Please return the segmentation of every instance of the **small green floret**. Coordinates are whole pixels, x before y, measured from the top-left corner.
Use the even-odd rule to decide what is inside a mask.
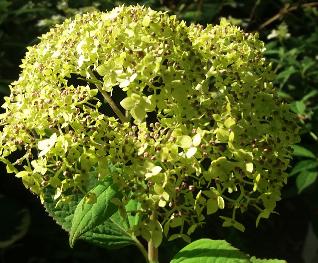
[[[280,191],[287,178],[285,171],[291,157],[290,145],[298,141],[296,121],[288,106],[279,99],[272,84],[273,72],[263,56],[264,44],[253,34],[247,34],[224,20],[218,25],[212,26],[188,25],[163,12],[158,12],[140,6],[116,8],[109,13],[95,12],[76,16],[55,27],[41,37],[38,44],[29,48],[21,66],[22,72],[18,80],[12,83],[10,97],[6,97],[3,106],[5,113],[1,115],[1,159],[7,166],[7,170],[22,178],[24,185],[41,198],[44,203],[49,193],[58,205],[71,200],[73,195],[79,195],[94,203],[93,195],[88,192],[100,182],[110,177],[123,194],[113,202],[119,207],[122,216],[128,216],[123,209],[131,199],[137,200],[140,205],[136,212],[141,220],[132,230],[136,236],[141,235],[147,240],[153,239],[156,245],[160,244],[163,231],[167,236],[171,228],[178,228],[180,233],[170,238],[184,237],[205,221],[207,215],[215,213],[223,214],[224,226],[233,226],[243,231],[245,227],[236,220],[237,215],[251,208],[258,212],[260,218],[267,218],[274,210],[276,202],[280,199]]]

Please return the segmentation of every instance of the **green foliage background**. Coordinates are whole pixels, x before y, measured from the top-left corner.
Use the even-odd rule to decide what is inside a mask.
[[[302,130],[302,142],[294,148],[294,161],[289,170],[289,181],[283,192],[283,200],[279,202],[277,210],[279,215],[271,216],[270,220],[263,222],[256,230],[253,218],[245,217],[247,228],[244,234],[232,229],[224,229],[214,224],[213,217],[206,227],[197,233],[197,238],[204,237],[227,240],[245,252],[260,257],[283,258],[292,263],[303,263],[301,253],[308,225],[312,224],[318,237],[318,137],[318,10],[318,2],[310,1],[270,0],[243,1],[227,0],[198,0],[194,1],[182,0],[178,1],[166,0],[126,1],[96,0],[35,0],[31,1],[21,0],[0,0],[0,94],[4,95],[9,93],[8,85],[17,78],[20,71],[19,66],[28,46],[37,43],[37,36],[47,31],[49,27],[79,12],[86,12],[92,9],[108,10],[120,4],[144,4],[156,10],[166,10],[189,22],[205,24],[218,22],[221,17],[225,17],[249,32],[258,32],[267,45],[266,53],[277,75],[275,83],[282,97],[292,104],[292,110],[297,113]],[[26,191],[20,182],[11,176],[7,176],[5,169],[1,165],[0,186],[0,262],[104,262],[106,257],[109,262],[142,262],[142,257],[136,249],[128,247],[119,251],[107,251],[79,242],[74,249],[69,249],[67,233],[62,230],[49,218],[36,198]],[[181,240],[176,243],[166,243],[162,245],[161,262],[166,262],[184,245]]]

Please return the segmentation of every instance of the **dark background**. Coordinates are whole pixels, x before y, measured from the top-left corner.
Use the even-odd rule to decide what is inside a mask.
[[[86,12],[92,9],[109,10],[117,5],[138,3],[147,5],[156,10],[166,10],[184,20],[201,24],[218,23],[221,17],[225,17],[248,32],[258,32],[267,47],[266,56],[272,63],[276,75],[275,84],[281,96],[292,105],[292,109],[297,115],[301,126],[302,140],[295,152],[289,171],[290,178],[283,191],[283,196],[276,209],[277,213],[271,216],[269,220],[263,220],[258,228],[255,227],[255,218],[248,214],[244,217],[246,228],[245,233],[223,228],[212,217],[207,225],[195,234],[194,239],[204,237],[227,240],[248,254],[264,258],[278,258],[285,259],[290,263],[318,263],[317,254],[318,245],[312,241],[308,243],[314,247],[311,251],[305,240],[308,235],[312,235],[314,241],[318,234],[318,187],[316,179],[318,175],[318,124],[317,119],[318,105],[318,2],[303,1],[273,0],[241,1],[237,0],[193,1],[185,1],[153,0],[145,1],[71,0],[67,1],[49,0],[0,0],[0,99],[3,104],[3,96],[9,95],[9,84],[17,78],[20,71],[19,66],[28,46],[37,43],[37,37],[46,32],[49,27],[77,13]],[[48,216],[37,197],[29,192],[17,178],[6,173],[5,165],[0,165],[0,263],[25,262],[29,263],[66,262],[70,263],[81,262],[144,262],[140,253],[134,246],[112,251],[104,250],[79,241],[73,250],[68,246],[68,235]],[[185,244],[181,241],[163,243],[160,252],[160,262],[167,262]],[[316,262],[310,255],[316,251]],[[312,231],[308,232],[309,226]]]

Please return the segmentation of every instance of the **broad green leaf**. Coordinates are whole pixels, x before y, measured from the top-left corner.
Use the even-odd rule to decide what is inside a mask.
[[[237,249],[233,247],[228,243],[224,240],[201,239],[196,241],[195,241],[181,249],[174,257],[171,263],[220,263],[218,262],[227,263],[250,263],[248,256],[241,252]]]
[[[312,158],[316,158],[315,154],[309,150],[301,146],[297,145],[293,145],[292,147],[294,151],[293,154],[296,156]]]
[[[298,193],[300,193],[305,189],[311,185],[315,182],[318,176],[318,172],[310,172],[304,171],[299,174],[296,179],[296,184],[298,191]]]
[[[72,222],[70,233],[70,246],[72,247],[77,239],[86,232],[92,229],[106,221],[109,218],[119,209],[112,203],[112,199],[119,194],[115,186],[110,181],[106,181],[99,184],[93,189],[90,192],[96,195],[96,202],[92,204],[86,202],[86,198],[85,197],[80,201],[75,210]]]
[[[107,249],[112,249],[124,247],[130,245],[135,245],[136,242],[134,237],[129,232],[128,226],[117,211],[112,217],[103,223],[92,230],[87,232],[82,236],[80,238],[91,243]]]
[[[109,249],[119,248],[135,244],[136,242],[133,236],[129,232],[127,223],[120,215],[118,211],[106,221],[102,224],[91,230],[82,235],[80,239],[84,240],[96,245]],[[61,225],[64,230],[68,232],[70,231],[72,222],[73,215],[76,208],[81,199],[78,195],[73,195],[71,200],[57,205],[53,198],[53,194],[48,191],[46,193],[46,198],[44,204],[47,211],[59,225]]]

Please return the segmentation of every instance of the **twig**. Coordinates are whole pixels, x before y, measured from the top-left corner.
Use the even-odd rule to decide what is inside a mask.
[[[260,3],[261,0],[259,0],[255,1],[255,4],[254,4],[250,14],[249,19],[249,21],[250,19],[249,24],[251,24],[251,22],[253,19],[255,15],[257,7]]]
[[[318,2],[309,2],[311,3],[306,3],[299,5],[300,4],[290,6],[289,4],[284,5],[284,7],[275,15],[267,20],[258,27],[258,30],[260,30],[266,27],[276,21],[276,20],[280,19],[289,13],[299,8],[305,8],[318,6]]]

